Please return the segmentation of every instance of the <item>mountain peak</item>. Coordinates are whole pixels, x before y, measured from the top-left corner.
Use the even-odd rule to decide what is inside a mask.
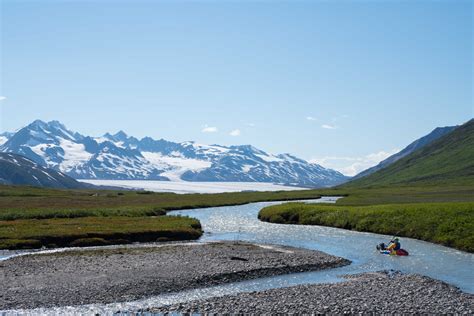
[[[38,119],[34,121],[27,126],[27,127],[36,128],[34,129],[39,128],[44,128],[48,126],[49,125],[45,122],[39,119]]]
[[[46,124],[49,126],[57,129],[61,129],[66,130],[66,129],[65,125],[60,122],[57,120],[53,120],[51,121],[50,121]]]
[[[124,140],[128,139],[128,135],[122,130],[119,131],[115,134],[112,136],[118,140]]]

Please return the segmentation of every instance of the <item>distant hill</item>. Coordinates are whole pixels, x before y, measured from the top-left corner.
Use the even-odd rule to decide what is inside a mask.
[[[365,187],[388,186],[415,185],[474,185],[474,119],[471,120],[427,145],[409,154],[390,165],[365,177],[353,180],[341,186],[343,187]]]
[[[367,176],[392,164],[404,157],[421,148],[428,145],[434,141],[447,134],[454,130],[457,126],[448,126],[446,127],[439,127],[435,129],[427,135],[416,140],[399,152],[385,159],[375,166],[365,170],[361,172],[352,178],[353,180]]]
[[[42,166],[20,155],[9,153],[0,153],[0,184],[11,185],[28,185],[33,186],[55,188],[72,189],[85,188],[90,186],[79,182],[72,178],[62,173]]]

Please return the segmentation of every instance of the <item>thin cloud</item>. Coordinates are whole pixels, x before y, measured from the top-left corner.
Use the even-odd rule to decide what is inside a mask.
[[[8,99],[4,96],[0,96],[0,101],[1,101]]]
[[[317,119],[311,116],[307,116],[306,119],[306,120],[311,121],[316,121]]]
[[[206,125],[205,125],[203,129],[200,131],[203,133],[214,133],[218,132],[218,128],[217,127],[213,127]]]
[[[341,156],[329,156],[318,158],[313,158],[310,162],[319,164],[325,167],[329,168],[334,169],[348,176],[354,176],[362,171],[367,169],[376,165],[383,160],[396,153],[400,151],[399,149],[395,149],[388,151],[381,151],[373,153],[368,154],[364,156],[359,157]]]
[[[325,124],[321,125],[321,128],[328,129],[335,129],[338,127],[335,125],[328,124]]]
[[[238,129],[234,129],[236,130],[232,130],[229,134],[231,136],[235,136],[233,137],[239,136],[241,135],[241,131]]]

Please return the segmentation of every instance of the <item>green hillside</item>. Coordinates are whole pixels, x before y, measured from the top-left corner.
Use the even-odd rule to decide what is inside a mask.
[[[420,149],[401,159],[389,166],[370,175],[347,183],[341,186],[343,188],[362,188],[392,186],[408,186],[453,185],[474,185],[474,119],[471,120],[429,145]]]

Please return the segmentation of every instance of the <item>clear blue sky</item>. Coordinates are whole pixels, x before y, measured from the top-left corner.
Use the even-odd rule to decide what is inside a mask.
[[[244,1],[41,1],[1,0],[1,72],[0,95],[6,98],[0,102],[0,131],[17,129],[36,119],[60,120],[71,129],[85,134],[96,135],[121,130],[138,137],[149,136],[176,141],[193,140],[204,143],[233,144],[251,144],[274,153],[289,152],[306,159],[312,159],[350,174],[427,133],[437,126],[460,124],[473,116],[473,6],[471,1],[262,1],[258,2]]]

